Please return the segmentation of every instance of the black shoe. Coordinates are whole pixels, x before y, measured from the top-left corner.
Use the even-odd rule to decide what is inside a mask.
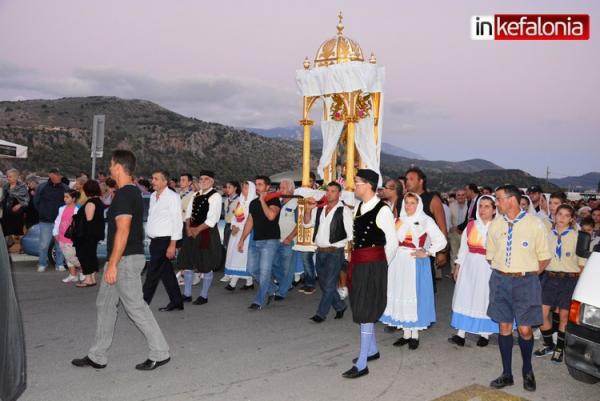
[[[254,289],[254,284],[250,284],[252,285],[244,285],[244,286],[239,289],[241,290],[247,290]]]
[[[190,296],[183,296],[183,301],[184,303],[191,302],[192,302],[192,297]]]
[[[497,378],[490,383],[490,387],[497,388],[495,389],[500,389],[505,387],[514,385],[514,381],[512,376],[508,376],[502,375],[501,376]]]
[[[488,339],[484,337],[480,336],[476,344],[479,347],[486,347],[489,343],[489,339]]]
[[[556,348],[552,355],[551,359],[551,363],[552,362],[556,364],[561,364],[563,361],[563,355],[564,353],[562,349],[558,348]]]
[[[334,319],[342,319],[347,308],[344,308],[344,309],[340,311],[336,311],[336,313]]]
[[[273,295],[269,295],[267,296],[266,305],[268,305],[274,300],[275,296]]]
[[[411,338],[411,339],[408,340],[409,349],[411,350],[415,350],[418,348],[419,344],[419,341],[420,340]]]
[[[285,297],[284,297],[280,295],[275,295],[274,297],[274,301],[281,301],[285,300]]]
[[[237,289],[229,284],[228,283],[226,287],[223,288],[226,290],[231,291],[235,291],[233,290]]]
[[[380,359],[380,353],[378,352],[372,355],[367,357],[367,362],[368,362]],[[358,358],[354,358],[353,361],[354,365],[358,360]]]
[[[158,310],[162,312],[169,312],[175,310],[184,310],[184,308],[183,303],[175,305],[169,304],[165,307],[159,308]]]
[[[325,319],[321,318],[319,315],[315,315],[310,318],[310,320],[311,320],[316,323],[320,323],[324,322]]]
[[[362,370],[359,371],[357,367],[353,366],[352,368],[342,374],[342,377],[352,379],[360,377],[368,374],[369,372],[368,367],[366,367]]]
[[[108,365],[104,364],[100,364],[96,363],[93,361],[87,356],[83,357],[85,358],[77,359],[73,359],[72,362],[73,365],[79,367],[84,367],[89,366],[96,369],[102,369],[106,367]]]
[[[208,301],[208,299],[201,296],[200,296],[192,303],[195,305],[199,305],[206,304]]]
[[[395,346],[403,346],[409,343],[410,339],[400,338],[392,344]]]
[[[465,343],[465,338],[463,338],[457,335],[453,335],[452,337],[448,338],[448,342],[459,346],[462,347],[464,347]]]
[[[154,361],[150,359],[148,359],[142,363],[139,364],[134,367],[138,370],[142,370],[146,371],[153,370],[161,366],[166,364],[170,361],[170,357],[166,359],[161,361]]]
[[[536,390],[536,383],[533,371],[530,372],[523,376],[523,388],[527,391],[528,391],[532,392]]]
[[[258,310],[262,309],[260,305],[255,303],[252,303],[248,308],[248,309],[253,310]]]

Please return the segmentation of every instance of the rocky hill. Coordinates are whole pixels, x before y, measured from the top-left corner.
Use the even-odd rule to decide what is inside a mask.
[[[551,182],[556,185],[567,190],[579,191],[594,190],[600,190],[600,172],[592,172],[579,176],[571,176],[560,178],[550,179]]]
[[[0,138],[29,147],[29,158],[25,160],[0,160],[0,170],[13,166],[25,172],[45,173],[50,167],[59,166],[68,176],[91,169],[90,148],[92,119],[94,114],[106,114],[105,141],[105,157],[98,160],[98,169],[107,169],[111,150],[122,147],[131,149],[136,153],[139,163],[138,174],[147,175],[155,168],[165,168],[173,173],[190,172],[195,175],[200,169],[215,169],[221,180],[251,178],[258,174],[270,174],[300,168],[302,144],[297,140],[265,137],[248,131],[186,117],[144,100],[128,100],[112,97],[86,97],[51,100],[7,101],[0,102]],[[489,161],[478,159],[456,162],[419,160],[382,153],[382,171],[384,175],[394,177],[402,175],[406,169],[414,165],[423,168],[429,176],[431,189],[445,190],[471,182],[489,185],[511,182],[523,187],[541,181],[519,170],[505,170]],[[314,168],[319,155],[318,143],[313,148],[312,163]]]
[[[127,100],[111,97],[88,97],[84,98],[66,98],[55,100],[37,100],[14,102],[0,102],[0,138],[29,146],[29,159],[21,161],[0,161],[2,168],[13,165],[22,170],[42,173],[52,166],[59,166],[69,175],[91,168],[90,149],[93,114],[106,114],[105,141],[105,157],[98,161],[100,169],[107,169],[111,150],[122,147],[132,149],[137,155],[139,162],[138,174],[148,175],[154,168],[161,167],[173,172],[188,171],[195,174],[201,169],[213,169],[218,172],[221,179],[248,178],[260,174],[270,174],[297,167],[301,161],[298,155],[301,150],[300,144],[295,141],[265,138],[246,131],[182,116],[148,101],[140,100]]]

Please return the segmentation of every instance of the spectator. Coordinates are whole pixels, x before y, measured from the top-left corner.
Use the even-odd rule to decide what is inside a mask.
[[[38,212],[40,221],[39,224],[40,231],[39,252],[38,272],[42,272],[46,271],[48,264],[48,249],[52,241],[52,232],[55,220],[59,209],[64,203],[64,194],[69,188],[63,182],[63,177],[58,168],[53,168],[49,170],[49,180],[39,186],[34,198],[34,205]],[[58,243],[54,243],[56,254],[55,266],[57,271],[65,271],[63,254],[60,250]]]
[[[28,176],[26,179],[26,184],[28,188],[28,192],[30,201],[28,205],[24,210],[25,214],[25,226],[27,230],[34,225],[39,224],[39,215],[34,205],[33,198],[34,200],[35,193],[38,187],[39,183],[38,179],[34,176]]]
[[[70,274],[63,281],[63,283],[79,282],[78,268],[80,268],[80,264],[76,256],[76,252],[71,238],[66,238],[65,233],[72,223],[73,217],[77,212],[79,208],[77,201],[80,195],[78,191],[70,189],[65,192],[64,197],[65,206],[60,207],[57,217],[54,224],[53,233],[55,240],[59,245],[63,254]]]
[[[7,237],[7,244],[9,248],[14,242],[12,236],[23,236],[24,212],[30,201],[26,185],[19,180],[19,171],[10,168],[7,172],[7,182],[3,188],[1,200],[2,216],[2,229],[5,237]]]
[[[76,250],[76,254],[81,266],[82,272],[85,277],[83,281],[76,286],[83,288],[97,285],[95,273],[99,270],[97,254],[97,248],[98,242],[104,239],[105,235],[104,212],[104,205],[100,198],[100,187],[97,181],[88,181],[83,185],[83,190],[88,198],[85,205],[79,209],[76,217],[83,227],[83,236],[76,239],[74,243]]]

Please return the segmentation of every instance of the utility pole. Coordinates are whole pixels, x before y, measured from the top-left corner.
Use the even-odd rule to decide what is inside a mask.
[[[546,185],[548,188],[549,184],[549,179],[550,173],[549,166],[547,166],[546,173]]]

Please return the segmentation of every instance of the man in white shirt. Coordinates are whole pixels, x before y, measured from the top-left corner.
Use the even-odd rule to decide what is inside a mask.
[[[311,319],[314,323],[320,323],[325,320],[332,305],[336,312],[335,319],[342,319],[347,306],[336,290],[339,274],[344,263],[345,255],[344,251],[347,244],[352,240],[353,230],[353,220],[351,211],[340,199],[342,188],[336,181],[328,184],[326,193],[327,205],[318,209],[315,199],[309,198],[304,213],[304,223],[306,228],[315,227],[313,240],[317,246],[316,255],[316,268],[322,295],[317,312]]]
[[[274,297],[274,301],[281,301],[285,298],[292,285],[294,274],[295,261],[293,248],[297,234],[297,211],[298,203],[296,198],[281,198],[281,208],[278,219],[280,232],[280,240],[278,249],[273,262],[272,271],[273,278],[277,281]],[[280,182],[279,191],[282,195],[294,195],[295,183],[289,179],[284,179]]]
[[[157,170],[152,175],[152,181],[155,192],[151,194],[146,231],[150,241],[150,259],[143,288],[144,301],[149,305],[154,295],[159,282],[162,281],[170,300],[169,304],[165,307],[159,308],[159,311],[183,310],[183,301],[171,261],[175,257],[176,247],[176,242],[182,238],[182,231],[183,223],[181,213],[181,201],[178,194],[168,189],[168,174],[163,170]]]
[[[450,210],[450,226],[448,238],[450,245],[450,262],[452,269],[452,275],[457,267],[455,263],[460,245],[462,231],[458,227],[463,221],[464,223],[468,211],[466,199],[466,193],[464,189],[460,189],[456,191],[456,201],[451,203],[449,206]]]

